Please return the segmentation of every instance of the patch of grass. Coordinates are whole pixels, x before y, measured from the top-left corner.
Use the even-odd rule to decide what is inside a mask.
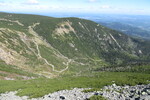
[[[133,72],[146,73],[150,74],[150,65],[143,65],[141,66],[134,66],[130,68],[124,70],[124,72]]]
[[[150,74],[150,64],[146,65],[130,65],[126,66],[128,65],[124,66],[114,66],[102,67],[98,69],[94,70],[97,71],[104,71],[117,72],[126,72],[139,73],[145,73]]]
[[[55,66],[55,69],[60,70],[64,69],[65,67],[66,69],[66,65],[63,64],[63,62],[67,63],[67,59],[63,58],[64,57],[59,57],[55,54],[57,51],[53,49],[47,47],[43,45],[39,45],[40,52],[42,57],[47,59],[47,61]]]
[[[95,95],[91,97],[87,100],[108,100],[100,95]]]

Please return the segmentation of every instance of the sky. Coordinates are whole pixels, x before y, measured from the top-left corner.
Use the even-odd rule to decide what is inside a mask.
[[[101,13],[112,14],[126,14],[146,15],[150,15],[150,0],[0,0],[0,11],[4,12],[21,13],[41,14],[50,13],[93,13],[97,14]]]

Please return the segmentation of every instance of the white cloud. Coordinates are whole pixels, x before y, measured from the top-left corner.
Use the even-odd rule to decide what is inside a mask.
[[[89,0],[89,2],[94,2],[98,0],[96,0]]]
[[[4,2],[0,2],[0,6],[3,6],[8,5]]]
[[[39,1],[37,0],[27,0],[29,1],[25,2],[25,4],[34,4],[32,5],[36,4],[39,4]]]
[[[99,8],[106,9],[108,9],[113,8],[111,6],[107,5],[103,5]]]

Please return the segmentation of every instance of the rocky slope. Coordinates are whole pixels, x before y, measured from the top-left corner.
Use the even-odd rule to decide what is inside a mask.
[[[135,63],[139,61],[143,62],[145,61],[149,61],[150,57],[150,52],[149,54],[150,46],[149,48],[150,42],[146,41],[132,38],[117,31],[115,31],[100,25],[94,22],[87,20],[75,18],[55,18],[43,16],[31,15],[12,14],[6,13],[0,13],[0,66],[2,73],[10,73],[9,67],[8,70],[3,70],[3,65],[6,65],[10,67],[13,65],[13,69],[17,70],[19,72],[17,69],[27,72],[45,76],[50,78],[58,76],[60,74],[76,74],[80,75],[80,74],[96,68],[112,65],[116,65],[130,63]],[[0,74],[3,78],[8,75],[2,75]]]
[[[51,93],[40,98],[34,98],[30,99],[26,96],[20,97],[15,94],[18,92],[12,92],[4,93],[0,95],[0,100],[9,100],[13,98],[15,100],[90,100],[90,97],[95,96],[101,96],[105,98],[107,99],[105,100],[149,100],[150,98],[150,84],[146,85],[129,86],[128,85],[124,86],[118,86],[115,84],[114,84],[110,86],[106,86],[101,89],[101,91],[87,92],[89,93],[82,92],[87,89],[85,89],[75,88],[71,90],[64,90],[52,93]],[[93,99],[96,100],[98,99]]]

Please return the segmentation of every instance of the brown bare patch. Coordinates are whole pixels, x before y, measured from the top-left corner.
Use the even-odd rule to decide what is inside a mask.
[[[69,34],[71,32],[76,33],[74,29],[71,25],[72,25],[72,22],[67,21],[65,22],[59,23],[57,28],[55,29],[54,33],[60,36],[60,35]]]

